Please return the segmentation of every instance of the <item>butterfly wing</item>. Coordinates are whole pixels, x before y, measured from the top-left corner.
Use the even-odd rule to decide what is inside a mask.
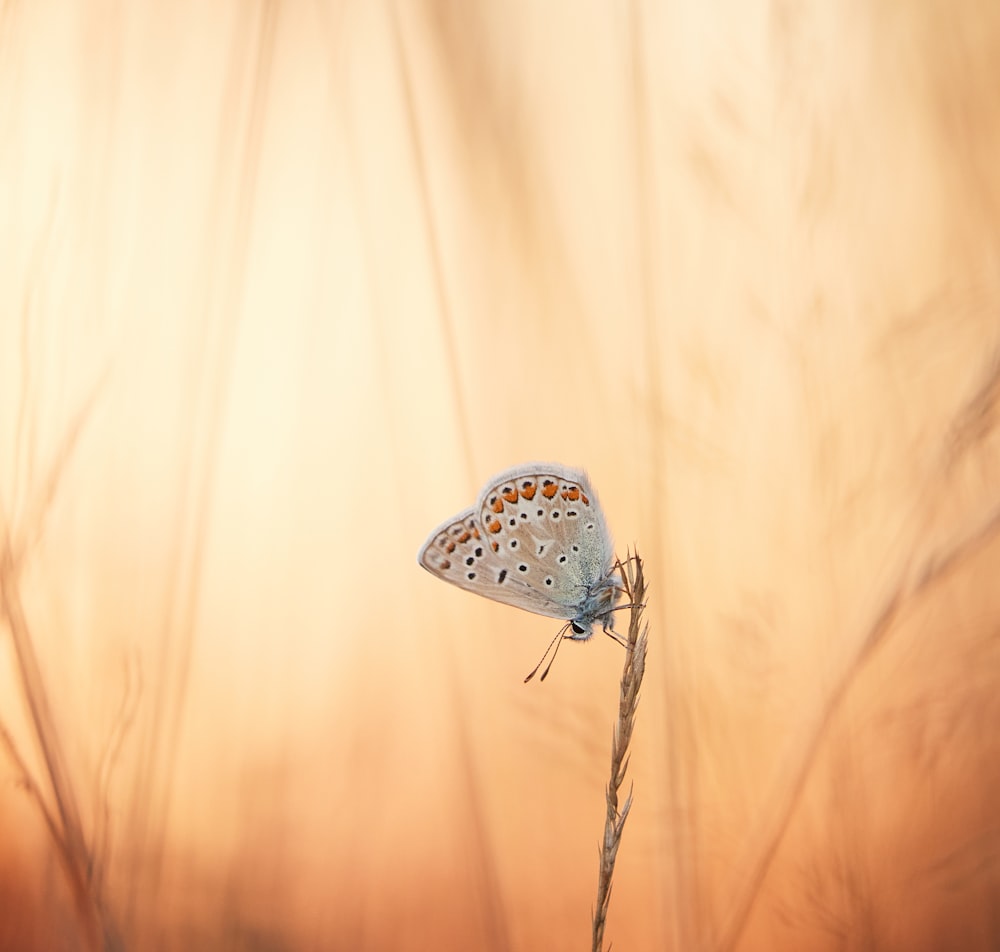
[[[512,579],[518,583],[505,589],[517,598],[490,596],[544,615],[567,619],[598,617],[608,609],[607,602],[616,586],[605,582],[612,576],[613,548],[600,505],[585,473],[559,464],[532,463],[514,468],[496,476],[480,495],[477,505],[480,532],[490,551],[509,570],[503,584]]]
[[[511,561],[504,552],[489,545],[482,531],[476,509],[470,509],[435,529],[423,545],[418,556],[419,563],[433,575],[460,588],[499,602],[551,617],[567,618],[562,607],[518,578],[512,571]]]
[[[575,622],[573,630],[586,639],[595,620],[606,624],[619,593],[612,568],[613,551],[603,514],[585,473],[557,464],[530,463],[502,472],[492,479],[480,494],[477,505],[433,530],[417,556],[421,565],[436,576],[467,591],[541,615]]]

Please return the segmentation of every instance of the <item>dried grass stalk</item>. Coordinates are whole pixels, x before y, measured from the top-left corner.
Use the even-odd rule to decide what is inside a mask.
[[[33,546],[43,535],[44,524],[101,389],[108,378],[107,371],[96,384],[68,428],[22,524],[20,533],[15,531],[13,516],[0,509],[0,624],[8,630],[12,640],[15,661],[31,723],[56,810],[51,809],[39,783],[30,772],[6,726],[0,723],[0,747],[15,764],[25,790],[38,806],[67,876],[78,914],[79,948],[93,950],[116,948],[117,934],[105,910],[102,898],[92,878],[95,862],[94,852],[87,840],[78,807],[77,792],[65,753],[64,738],[59,731],[33,635],[22,603],[19,578]]]
[[[625,661],[621,681],[618,718],[613,735],[610,779],[606,792],[607,811],[601,851],[596,909],[593,918],[593,952],[602,952],[605,926],[610,899],[612,877],[625,823],[632,804],[631,788],[623,806],[619,811],[619,791],[624,781],[629,761],[629,749],[645,664],[648,627],[642,620],[645,604],[645,584],[641,557],[636,552],[618,565],[630,612]]]

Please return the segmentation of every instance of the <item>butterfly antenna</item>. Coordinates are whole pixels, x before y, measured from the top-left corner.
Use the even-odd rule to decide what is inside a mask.
[[[539,661],[529,674],[524,678],[524,683],[528,683],[536,674],[551,652],[551,659],[546,667],[539,680],[544,680],[549,671],[554,660],[560,643],[569,624],[562,627],[557,634],[549,644]]]
[[[544,670],[540,677],[540,681],[544,681],[554,661],[560,645],[565,636],[564,633],[569,626],[565,626],[560,632],[558,639],[555,644],[555,646],[548,664]]]

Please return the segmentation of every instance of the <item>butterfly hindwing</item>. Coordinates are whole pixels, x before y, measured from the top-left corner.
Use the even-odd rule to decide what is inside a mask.
[[[539,613],[567,619],[577,617],[593,587],[611,571],[612,547],[600,508],[583,472],[549,464],[527,464],[499,474],[481,494],[478,503],[481,533],[498,557],[505,556],[515,577],[533,593],[532,600],[547,607]],[[526,608],[524,602],[507,599],[512,603]]]

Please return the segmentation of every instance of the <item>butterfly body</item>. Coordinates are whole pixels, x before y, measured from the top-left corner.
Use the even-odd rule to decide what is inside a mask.
[[[584,472],[557,464],[529,463],[503,472],[492,478],[481,492],[475,506],[435,528],[419,551],[419,563],[434,575],[461,588],[537,614],[566,620],[571,640],[588,640],[596,624],[609,631],[614,607],[621,593],[614,565],[613,547],[601,508]]]

